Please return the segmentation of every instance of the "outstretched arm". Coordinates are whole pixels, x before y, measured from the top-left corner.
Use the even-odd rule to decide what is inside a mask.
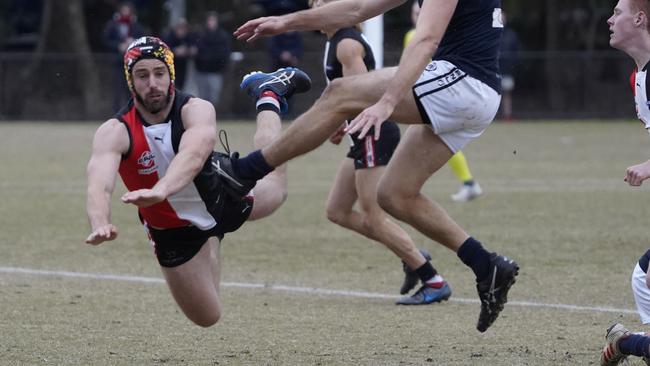
[[[341,0],[318,7],[281,16],[263,17],[252,20],[239,27],[233,34],[240,40],[252,41],[263,36],[271,36],[290,31],[336,29],[354,25],[385,12],[405,2],[407,0]]]
[[[91,228],[91,232],[85,243],[96,245],[108,240],[114,240],[118,234],[118,229],[111,223],[110,212],[110,201],[114,188],[122,153],[128,150],[129,142],[127,130],[119,121],[112,119],[101,125],[95,134],[91,157],[87,166],[87,213]]]
[[[140,207],[147,207],[163,201],[169,196],[178,192],[192,182],[201,169],[212,152],[216,141],[216,119],[214,107],[207,101],[195,98],[189,101],[183,108],[181,113],[185,129],[180,141],[178,153],[172,160],[165,175],[150,189],[144,189],[128,192],[122,196],[122,202],[131,203]]]
[[[392,114],[398,102],[402,99],[403,95],[407,94],[431,59],[442,39],[458,3],[458,0],[425,0],[421,9],[416,26],[416,31],[412,40],[403,51],[398,68],[386,91],[376,104],[366,109],[353,120],[348,128],[347,133],[354,133],[361,130],[360,138],[364,137],[371,127],[375,126],[375,138],[378,139],[381,124]]]

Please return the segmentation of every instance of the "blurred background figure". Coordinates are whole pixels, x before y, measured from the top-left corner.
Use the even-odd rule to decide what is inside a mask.
[[[219,102],[223,83],[223,77],[230,61],[231,47],[231,35],[227,32],[219,27],[219,21],[217,12],[209,12],[206,17],[205,24],[198,37],[196,43],[196,53],[195,57],[196,81],[200,97],[213,103],[219,113]]]
[[[298,66],[299,62],[303,55],[303,43],[301,34],[298,32],[288,32],[270,38],[269,43],[269,53],[271,65],[271,70],[276,70],[283,67],[294,67]]]
[[[108,51],[112,53],[113,64],[112,68],[113,98],[113,110],[117,111],[126,103],[129,97],[129,91],[123,75],[123,63],[122,56],[130,43],[135,39],[145,35],[147,31],[137,20],[137,15],[134,7],[131,2],[123,2],[118,7],[116,12],[106,25],[103,32],[102,37],[104,45]]]
[[[466,202],[475,199],[484,193],[477,181],[475,181],[469,167],[466,157],[462,151],[457,151],[450,159],[447,164],[450,166],[455,176],[462,183],[457,193],[451,195],[451,199],[455,202]],[[415,32],[415,25],[417,21],[420,10],[420,8],[418,0],[414,0],[412,4],[411,13],[411,20],[414,27],[405,34],[403,43],[404,49],[411,40]]]
[[[507,21],[506,13],[502,11],[502,18],[504,26],[500,51],[500,67],[502,75],[502,90],[501,113],[501,118],[506,121],[512,121],[512,94],[515,87],[515,75],[518,53],[520,46],[519,40],[517,34],[512,28],[508,26]]]
[[[287,32],[269,38],[268,43],[269,61],[271,70],[276,70],[282,67],[297,67],[304,54],[303,35],[299,32]],[[255,2],[263,8],[266,16],[277,16],[295,12],[302,10],[307,9],[308,5],[306,0],[256,0]]]
[[[174,53],[175,69],[175,86],[179,89],[184,90],[187,75],[188,65],[192,57],[196,54],[197,50],[192,36],[190,32],[189,24],[185,18],[180,18],[163,37],[163,39]]]
[[[7,21],[11,35],[6,41],[2,48],[3,51],[30,51],[34,50],[38,42],[39,34],[41,23],[43,4],[43,0],[14,0],[9,3]]]

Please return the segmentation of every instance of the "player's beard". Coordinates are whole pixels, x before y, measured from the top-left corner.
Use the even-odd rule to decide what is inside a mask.
[[[153,91],[155,92],[150,92],[143,98],[139,93],[135,92],[135,96],[138,102],[143,105],[148,112],[152,114],[156,114],[166,108],[169,104],[171,99],[171,95],[169,91],[163,92]]]

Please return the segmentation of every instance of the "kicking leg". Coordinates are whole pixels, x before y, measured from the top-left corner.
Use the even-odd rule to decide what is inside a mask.
[[[269,166],[277,166],[291,159],[315,149],[323,143],[340,125],[341,121],[355,116],[364,109],[377,102],[386,89],[397,68],[392,67],[378,70],[368,73],[337,79],[330,83],[322,95],[310,109],[297,118],[281,136],[271,144],[262,150],[262,154]],[[421,117],[412,94],[408,93],[390,119],[394,121],[404,123],[421,123]]]
[[[272,143],[260,150],[255,151],[240,159],[233,159],[231,172],[218,171],[236,194],[243,196],[262,178],[279,166],[291,159],[315,149],[340,127],[341,121],[356,115],[364,109],[377,102],[388,86],[397,68],[393,67],[334,80],[326,89],[317,102],[306,112],[300,116],[282,133]],[[286,97],[300,90],[304,91],[304,85],[309,78],[302,72],[292,71],[290,78],[285,71],[280,70],[275,73],[267,74],[251,74],[243,79],[242,88],[255,98],[259,109],[260,103],[267,101],[275,104],[276,111],[286,103]],[[400,103],[400,108],[396,109],[390,119],[397,122],[414,124],[423,123],[414,96],[408,92]]]

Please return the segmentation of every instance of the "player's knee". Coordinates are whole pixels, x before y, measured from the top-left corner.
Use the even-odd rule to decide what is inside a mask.
[[[281,189],[279,194],[280,196],[279,200],[281,205],[287,200],[288,196],[288,190],[286,186]]]
[[[272,211],[274,212],[282,206],[286,201],[288,197],[288,191],[286,186],[281,187],[283,188],[278,188],[278,189],[275,194],[275,200],[273,203],[273,209]]]
[[[328,207],[326,210],[326,215],[327,219],[333,223],[340,225],[341,225],[345,222],[346,218],[346,216],[344,212],[338,209],[332,207]]]
[[[393,216],[397,216],[401,210],[401,201],[397,195],[392,191],[380,185],[377,192],[377,201],[380,207],[385,211]]]
[[[333,109],[341,110],[348,109],[349,105],[348,104],[349,98],[346,98],[345,96],[348,90],[348,86],[347,80],[343,80],[343,78],[338,78],[333,80],[330,84],[328,84],[321,96],[319,100],[323,103],[328,103],[331,107]]]
[[[220,317],[220,312],[218,311],[214,311],[214,312],[207,314],[202,314],[199,316],[189,318],[192,322],[201,327],[205,328],[210,327],[214,325],[219,321]]]
[[[370,233],[374,233],[383,223],[384,217],[383,215],[379,215],[375,213],[364,212],[362,219],[362,224],[366,232]]]

